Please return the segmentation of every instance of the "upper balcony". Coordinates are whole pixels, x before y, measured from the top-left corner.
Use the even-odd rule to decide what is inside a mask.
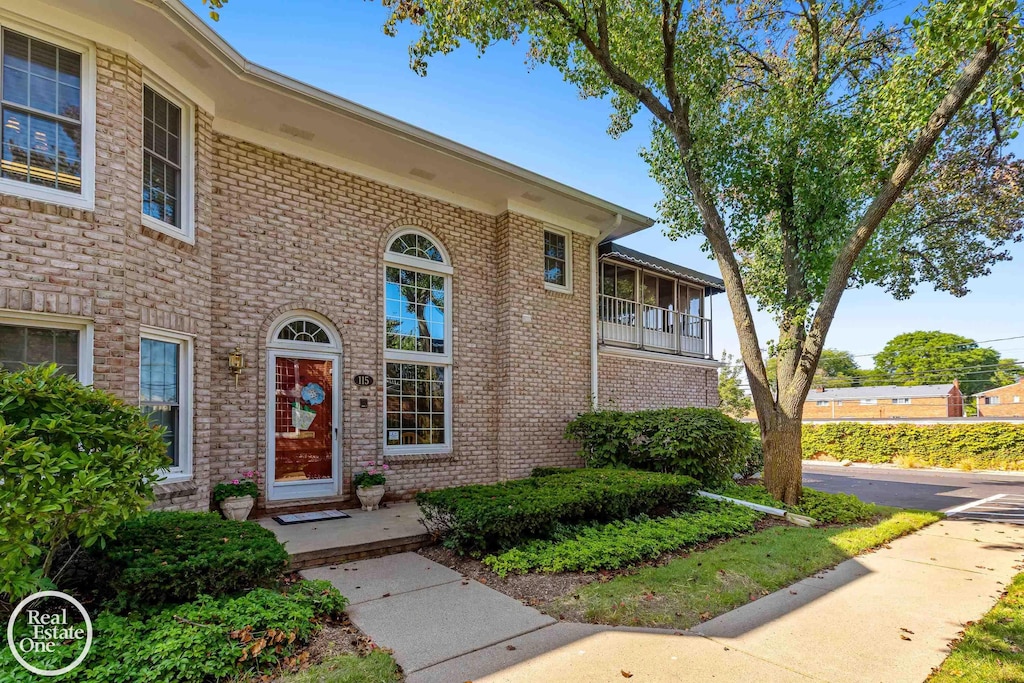
[[[612,242],[600,245],[600,274],[598,311],[600,344],[713,360],[711,316],[711,296],[725,291],[720,279],[632,250]]]

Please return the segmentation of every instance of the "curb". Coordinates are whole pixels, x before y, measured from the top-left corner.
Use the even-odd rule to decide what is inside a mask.
[[[1024,478],[1024,471],[984,470],[963,470],[951,468],[932,467],[904,468],[893,464],[853,463],[849,465],[843,465],[839,462],[803,459],[802,464],[807,465],[813,465],[831,468],[852,469],[868,469],[891,470],[903,472],[928,472],[962,474],[989,475]]]

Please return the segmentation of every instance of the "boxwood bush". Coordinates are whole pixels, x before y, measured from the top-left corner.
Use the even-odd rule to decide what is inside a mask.
[[[165,442],[136,406],[128,405],[110,394],[82,385],[70,376],[58,374],[55,364],[11,373],[0,368],[0,600],[15,599],[52,585],[62,569],[55,559],[73,546],[95,546],[111,536],[121,523],[142,513],[153,500],[154,473],[167,464]]]
[[[261,588],[236,597],[201,597],[193,602],[159,609],[149,609],[124,615],[103,611],[93,618],[94,636],[90,653],[81,666],[60,677],[61,681],[80,683],[109,683],[127,681],[134,683],[200,683],[223,680],[270,680],[261,677],[277,667],[296,667],[303,659],[296,653],[320,627],[319,619],[340,617],[348,602],[328,581],[303,581],[295,584],[285,593]],[[0,652],[0,678],[11,683],[28,683],[39,679],[16,663],[6,646]],[[53,670],[64,664],[59,653],[31,655],[30,662]]]
[[[461,552],[477,552],[489,549],[510,547],[530,538],[548,538],[559,525],[595,521],[607,521],[624,519],[659,509],[676,507],[686,503],[699,485],[693,478],[678,475],[602,468],[571,470],[544,470],[530,478],[489,485],[473,485],[419,493],[417,498],[427,529],[443,538],[446,546]]]
[[[582,571],[587,572],[624,567],[657,557],[663,553],[698,544],[719,537],[751,532],[762,513],[731,503],[700,499],[689,510],[659,518],[641,516],[628,520],[578,527],[559,534],[561,538],[550,540],[534,540],[499,554],[486,556],[482,562],[502,577],[509,573]]]
[[[589,467],[627,467],[651,471],[675,473],[692,477],[706,487],[727,481],[744,466],[753,446],[749,427],[716,409],[706,408],[669,408],[633,412],[599,411],[582,414],[568,424],[565,434],[567,438],[580,444],[580,453]]]
[[[1004,423],[946,424],[926,425],[904,424],[870,424],[851,422],[804,425],[802,444],[804,458],[812,458],[824,455],[840,460],[848,459],[855,462],[887,463],[900,456],[911,456],[931,466],[956,468],[1022,470],[1024,466],[1024,425]]]
[[[256,587],[274,585],[287,567],[288,554],[272,532],[253,522],[242,522],[223,519],[215,513],[176,512],[165,511],[149,513],[120,527],[113,542],[96,555],[122,607],[191,601],[201,594],[218,596],[235,593]]]

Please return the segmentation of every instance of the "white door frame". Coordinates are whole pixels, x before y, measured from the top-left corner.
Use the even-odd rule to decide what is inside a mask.
[[[332,337],[332,345],[274,341],[272,337],[267,349],[267,365],[265,398],[266,456],[266,493],[268,501],[289,501],[339,496],[342,483],[341,421],[342,417],[342,352],[332,329],[328,330]],[[286,482],[275,482],[276,432],[276,362],[278,357],[332,361],[332,478],[328,480],[301,480]],[[319,317],[307,314],[292,314],[272,327],[272,335],[289,322],[296,319],[310,319],[321,324],[325,323]]]

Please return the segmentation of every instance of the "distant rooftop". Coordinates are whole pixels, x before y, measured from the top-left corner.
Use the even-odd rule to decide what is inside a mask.
[[[612,255],[621,260],[626,261],[647,269],[663,273],[705,285],[705,295],[711,295],[725,292],[723,279],[707,274],[631,249],[613,241],[606,241],[599,246],[599,252],[601,256]]]
[[[952,382],[947,384],[940,384],[909,386],[895,386],[891,385],[877,386],[834,388],[822,390],[812,389],[805,400],[807,401],[877,399],[939,397],[946,397],[955,386]]]

